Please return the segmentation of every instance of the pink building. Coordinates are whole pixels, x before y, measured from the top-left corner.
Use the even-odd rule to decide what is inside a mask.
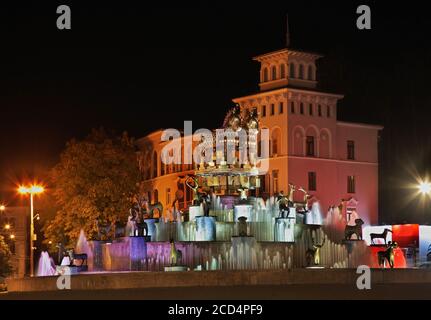
[[[283,49],[255,57],[254,60],[260,63],[260,91],[254,94],[232,99],[243,108],[256,108],[259,113],[260,127],[270,129],[270,164],[268,173],[262,178],[263,190],[269,196],[283,191],[288,193],[289,183],[302,187],[319,200],[324,212],[330,206],[339,204],[343,200],[351,200],[348,205],[354,207],[366,224],[376,224],[378,220],[378,160],[377,143],[380,126],[365,124],[341,122],[337,120],[337,102],[344,97],[338,94],[324,92],[317,90],[316,71],[316,60],[323,57],[317,54],[288,49]],[[139,140],[145,180],[143,184],[143,190],[152,194],[153,201],[158,199],[165,207],[171,204],[175,190],[184,188],[183,179],[190,166],[175,166],[167,169],[160,161],[160,156],[163,145],[160,141],[161,130]],[[192,200],[184,198],[184,206]]]

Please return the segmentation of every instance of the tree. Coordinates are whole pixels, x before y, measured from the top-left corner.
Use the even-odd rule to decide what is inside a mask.
[[[97,223],[112,225],[117,221],[127,221],[128,211],[132,203],[132,199],[138,190],[140,175],[133,141],[125,132],[120,138],[106,133],[104,129],[92,130],[91,134],[82,141],[72,140],[66,144],[66,148],[61,155],[60,161],[51,171],[50,176],[53,189],[53,193],[58,209],[54,218],[45,227],[46,242],[50,241],[54,244],[61,242],[65,244],[75,244],[82,228],[89,239],[95,238],[97,231]]]
[[[10,263],[11,252],[9,248],[9,245],[5,242],[4,238],[1,234],[0,237],[0,278],[5,277],[6,277],[11,274],[12,270],[12,267]]]

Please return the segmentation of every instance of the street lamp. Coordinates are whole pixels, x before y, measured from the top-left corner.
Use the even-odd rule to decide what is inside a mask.
[[[425,194],[429,195],[431,192],[431,183],[427,181],[424,181],[419,183],[418,188],[421,193],[425,195]]]
[[[34,184],[28,187],[23,186],[19,186],[18,190],[18,194],[25,195],[29,194],[30,196],[30,276],[33,277],[34,275],[34,248],[33,243],[35,239],[34,232],[34,213],[33,198],[35,194],[39,194],[44,192],[44,187],[39,185],[34,185]]]

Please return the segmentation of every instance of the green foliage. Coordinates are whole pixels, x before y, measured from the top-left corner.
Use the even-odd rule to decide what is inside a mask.
[[[11,252],[8,245],[5,241],[3,236],[1,234],[0,237],[0,277],[6,277],[12,273],[12,267],[10,263]]]
[[[66,144],[66,148],[61,155],[60,162],[51,170],[51,180],[53,188],[53,193],[58,210],[54,218],[45,227],[45,233],[46,239],[54,244],[60,242],[74,244],[78,237],[81,229],[83,229],[88,238],[94,238],[97,232],[96,221],[105,224],[113,224],[118,221],[126,221],[133,196],[137,193],[140,176],[133,140],[125,133],[120,137],[113,137],[107,134],[103,129],[95,130],[83,141],[72,140]]]

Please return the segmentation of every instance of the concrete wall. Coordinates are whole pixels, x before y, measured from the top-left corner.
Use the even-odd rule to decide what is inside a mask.
[[[151,272],[87,274],[71,276],[71,290],[92,290],[115,289],[143,288],[222,286],[263,285],[323,284],[338,284],[355,286],[357,278],[356,269],[293,269],[295,270],[267,271],[211,271],[189,272]],[[408,283],[427,284],[431,283],[431,274],[428,270],[406,269],[387,270],[373,269],[371,274],[372,284],[399,284]],[[34,278],[10,279],[7,282],[9,291],[49,291],[58,290],[56,284],[58,277],[38,277]]]

